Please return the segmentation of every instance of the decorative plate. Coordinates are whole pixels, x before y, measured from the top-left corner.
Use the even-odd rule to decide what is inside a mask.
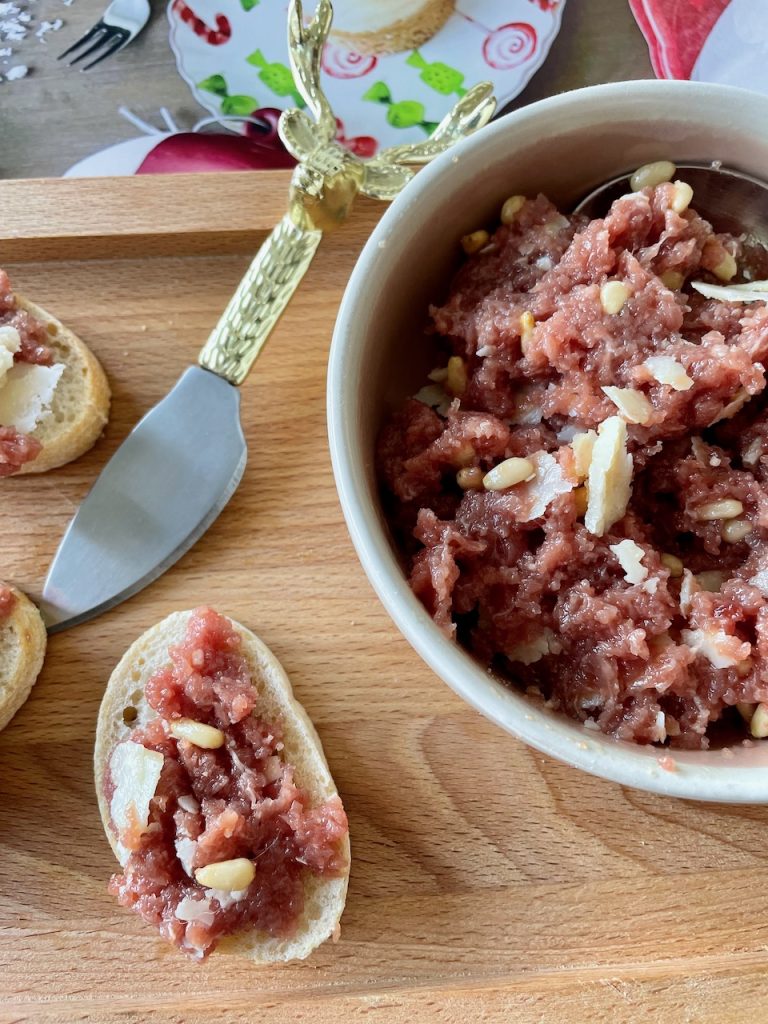
[[[361,56],[330,40],[324,56],[324,86],[340,125],[340,138],[363,156],[370,156],[380,147],[425,138],[462,93],[479,81],[490,80],[501,108],[516,96],[542,64],[559,29],[564,0],[457,0],[455,10],[438,32],[414,50],[380,56]],[[287,65],[286,0],[169,0],[170,42],[180,72],[198,101],[215,115],[246,116],[258,108],[303,106]]]

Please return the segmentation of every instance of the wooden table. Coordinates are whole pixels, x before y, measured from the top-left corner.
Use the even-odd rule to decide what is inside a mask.
[[[348,226],[323,242],[320,255],[243,389],[243,422],[251,456],[242,485],[205,538],[160,580],[116,610],[51,640],[46,665],[29,701],[0,737],[0,1024],[207,1022],[441,1024],[635,1024],[734,1024],[763,1020],[768,982],[763,897],[768,808],[690,804],[618,787],[560,765],[515,741],[462,703],[421,661],[398,633],[367,583],[348,538],[333,486],[325,433],[324,376],[333,320],[348,272],[382,208],[362,200]],[[90,772],[95,718],[106,679],[129,642],[166,613],[207,601],[255,629],[281,659],[320,733],[350,817],[354,864],[340,943],[322,947],[307,963],[266,970],[221,957],[196,966],[167,946],[105,892],[114,862],[100,825]],[[167,178],[0,183],[0,220],[8,237],[9,268],[19,289],[47,307],[87,339],[104,363],[115,395],[107,434],[86,457],[54,474],[3,481],[0,502],[2,575],[37,593],[63,528],[95,475],[138,417],[167,391],[205,338],[260,239],[283,205],[285,173],[228,175],[229,202],[216,174],[175,182]]]
[[[106,0],[76,0],[68,8],[59,0],[17,0],[29,5],[38,22],[62,18],[66,24],[43,45],[31,33],[25,41],[14,45],[17,57],[31,68],[30,77],[14,82],[0,82],[0,178],[59,176],[79,160],[107,146],[136,137],[137,130],[118,115],[118,106],[125,105],[139,116],[160,126],[159,107],[168,107],[180,128],[190,128],[205,114],[178,73],[168,42],[168,25],[164,0],[154,0],[152,22],[126,51],[85,75],[64,66],[54,58],[91,26],[106,6]],[[546,62],[513,106],[571,88],[608,81],[653,77],[647,48],[625,0],[566,0],[561,31]]]

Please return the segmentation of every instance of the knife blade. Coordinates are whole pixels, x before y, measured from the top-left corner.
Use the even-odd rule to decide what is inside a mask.
[[[358,192],[379,199],[392,199],[413,176],[413,166],[426,163],[487,123],[496,108],[491,85],[483,82],[464,93],[426,140],[387,148],[365,161],[337,142],[338,125],[321,85],[322,56],[332,21],[331,0],[318,0],[313,17],[305,24],[300,0],[289,0],[288,35],[290,68],[307,108],[283,111],[279,124],[280,138],[298,162],[291,179],[288,211],[261,246],[199,356],[199,366],[187,370],[170,394],[139,423],[104,469],[64,535],[44,585],[42,610],[51,633],[81,623],[142,589],[182,556],[221,512],[240,481],[246,462],[246,445],[240,425],[238,385],[242,383],[309,266],[324,232],[342,225]]]
[[[216,519],[241,481],[248,453],[239,418],[240,391],[222,377],[197,366],[186,370],[169,394],[138,423],[104,468],[70,524],[53,561],[44,586],[41,607],[50,634],[73,626],[114,606],[154,580],[182,556]]]
[[[237,488],[246,464],[247,449],[239,418],[240,397],[237,385],[242,383],[311,261],[323,233],[298,225],[287,214],[264,242],[198,357],[200,365],[186,370],[170,393],[140,421],[108,462],[66,530],[45,580],[40,608],[50,634],[85,622],[142,589],[173,565],[212,524]]]

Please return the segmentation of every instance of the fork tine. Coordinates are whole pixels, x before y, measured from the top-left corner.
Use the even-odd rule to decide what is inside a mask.
[[[130,39],[129,33],[121,34],[116,37],[116,42],[105,50],[100,56],[90,63],[79,70],[86,72],[124,47]]]
[[[112,30],[105,26],[105,31],[95,40],[93,44],[81,53],[79,53],[67,65],[71,67],[87,58],[91,55],[98,51],[104,46],[110,42],[114,34]]]
[[[57,57],[58,61],[64,58],[76,49],[84,45],[92,39],[97,33],[101,34],[106,30],[106,26],[104,22],[100,20],[83,36]]]

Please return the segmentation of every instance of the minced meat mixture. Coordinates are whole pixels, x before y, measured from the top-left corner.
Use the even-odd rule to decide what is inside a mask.
[[[10,616],[16,603],[16,598],[12,590],[4,584],[0,583],[0,624]]]
[[[603,220],[563,215],[543,196],[528,200],[495,231],[467,236],[464,248],[472,251],[457,273],[445,301],[430,311],[445,357],[420,393],[394,413],[380,432],[376,454],[389,518],[407,559],[411,587],[441,627],[504,677],[555,708],[621,739],[691,748],[707,747],[716,729],[743,725],[768,697],[768,408],[764,364],[768,349],[768,306],[704,298],[690,285],[765,278],[765,252],[718,233],[690,207],[690,194],[671,182],[621,197]]]
[[[307,871],[322,876],[340,875],[346,866],[340,844],[348,829],[346,815],[338,797],[311,808],[307,794],[294,781],[294,769],[285,757],[279,723],[264,721],[258,714],[258,698],[247,661],[241,652],[241,638],[227,619],[208,608],[200,608],[191,617],[184,642],[169,649],[170,665],[148,681],[144,695],[159,717],[131,732],[129,740],[164,755],[161,773],[151,804],[147,828],[119,837],[132,851],[123,872],[112,877],[109,888],[123,906],[131,907],[166,938],[197,958],[211,952],[221,937],[252,928],[283,938],[294,932],[303,909],[303,880]],[[255,864],[255,877],[246,890],[232,893],[204,887],[193,877],[199,867],[244,857]],[[226,737],[219,749],[204,749],[171,734],[170,725],[182,717],[219,728]],[[104,793],[111,802],[115,786],[108,772]]]
[[[20,348],[14,355],[14,361],[51,366],[53,355],[46,343],[46,326],[24,310],[18,309],[7,273],[0,268],[0,327],[10,327],[18,331],[20,338]],[[36,458],[43,447],[36,438],[18,431],[15,427],[0,425],[0,478],[14,474],[26,463]]]

